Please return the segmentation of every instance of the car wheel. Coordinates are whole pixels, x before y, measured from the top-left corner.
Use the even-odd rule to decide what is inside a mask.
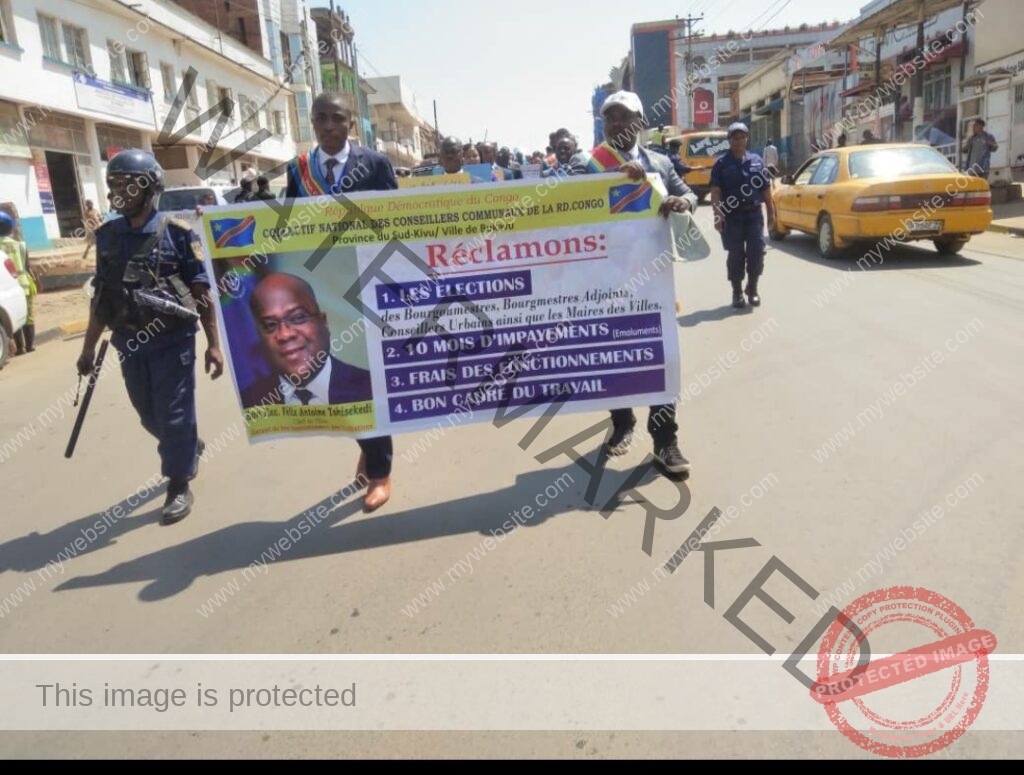
[[[830,216],[827,213],[820,216],[818,226],[818,245],[821,256],[826,259],[836,259],[842,257],[843,251],[836,245],[835,232]]]
[[[776,242],[781,242],[787,238],[789,234],[789,230],[784,228],[780,229],[777,223],[774,227],[769,230],[769,239]]]
[[[950,239],[935,240],[934,244],[938,253],[944,256],[952,256],[957,254],[969,243],[969,238],[952,238]]]
[[[9,360],[11,349],[11,341],[9,332],[3,324],[0,324],[0,369],[3,369]]]

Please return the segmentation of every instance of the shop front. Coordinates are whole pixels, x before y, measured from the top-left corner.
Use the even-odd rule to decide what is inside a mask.
[[[34,164],[33,152],[28,142],[27,132],[18,107],[15,103],[0,100],[0,198],[0,208],[19,219],[23,238],[31,248],[37,249],[48,245],[45,222],[39,214],[38,200],[33,204],[30,200],[34,193],[26,183]]]
[[[24,108],[24,124],[28,131],[28,142],[32,155],[28,207],[40,213],[47,241],[81,237],[83,227],[84,199],[96,196],[95,171],[89,147],[86,122],[79,118],[35,107]]]

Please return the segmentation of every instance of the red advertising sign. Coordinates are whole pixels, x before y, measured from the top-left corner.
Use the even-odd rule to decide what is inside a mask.
[[[694,108],[694,125],[711,125],[715,123],[716,115],[714,93],[708,89],[698,88],[694,90],[693,100]]]

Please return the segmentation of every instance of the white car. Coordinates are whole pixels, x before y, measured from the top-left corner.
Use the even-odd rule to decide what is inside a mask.
[[[0,306],[0,370],[5,366],[10,356],[11,348],[11,337],[25,325],[27,318],[27,307],[25,294],[17,280],[16,270],[13,262],[4,251],[0,251]]]
[[[190,187],[169,188],[160,194],[157,204],[158,212],[178,212],[195,211],[196,206],[224,206],[233,203],[235,194],[240,190],[236,187],[224,186],[198,186]]]

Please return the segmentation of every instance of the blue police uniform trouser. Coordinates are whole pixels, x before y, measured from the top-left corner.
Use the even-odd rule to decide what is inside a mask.
[[[162,465],[162,475],[173,480],[187,479],[196,473],[198,442],[198,436],[195,394],[195,336],[191,335],[167,346],[126,354],[122,364],[122,372],[130,399],[138,414],[145,429],[159,441],[158,450]]]
[[[728,252],[728,278],[731,283],[742,282],[746,275],[755,280],[764,273],[764,260],[766,247],[764,237],[764,217],[760,205],[747,210],[737,211],[727,215],[723,232],[723,246]]]

